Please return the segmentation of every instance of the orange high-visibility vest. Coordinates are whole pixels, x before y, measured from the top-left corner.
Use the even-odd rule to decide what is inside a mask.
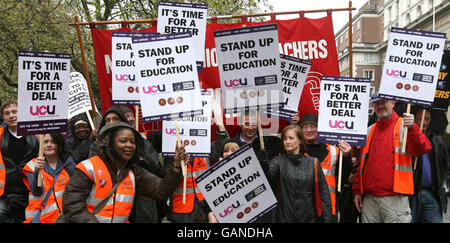
[[[194,205],[194,200],[196,196],[199,201],[205,200],[202,194],[197,188],[197,185],[195,179],[205,171],[209,168],[205,159],[206,158],[195,157],[192,166],[188,163],[187,171],[186,194],[186,201],[183,205],[183,179],[177,187],[172,196],[172,212],[177,213],[188,213],[192,212]]]
[[[121,223],[128,222],[128,218],[133,205],[135,194],[135,177],[133,172],[129,170],[128,175],[121,182],[117,188],[117,191],[112,195],[107,203],[100,212],[98,212],[95,216],[100,223]],[[113,186],[112,180],[109,172],[103,160],[97,155],[79,163],[76,167],[82,171],[93,181],[94,185],[88,198],[87,199],[87,209],[91,212],[93,212],[94,208],[109,194]]]
[[[329,151],[327,155],[324,160],[320,163],[323,172],[330,192],[330,196],[332,205],[332,211],[333,215],[336,215],[336,166],[339,156],[339,149],[337,146],[333,145],[326,144],[326,149]],[[311,156],[309,154],[305,153],[307,156]]]
[[[5,166],[1,152],[1,147],[0,150],[0,197],[3,195],[5,187],[6,179],[6,170]],[[1,140],[5,127],[1,127],[0,130],[0,146],[1,144]]]
[[[66,170],[62,169],[60,173],[54,186],[53,193],[49,197],[45,206],[43,209],[40,219],[40,223],[54,223],[56,219],[59,215],[61,211],[62,207],[62,198],[66,185],[69,181],[70,177]],[[44,200],[46,195],[52,186],[54,182],[54,177],[48,173],[44,170],[42,170],[43,180],[43,185],[44,191],[40,196],[36,196],[32,195],[29,183],[27,179],[27,173],[34,173],[35,169],[35,165],[36,157],[25,165],[23,170],[25,175],[24,182],[30,191],[29,194],[29,203],[26,209],[25,214],[26,219],[23,223],[29,223],[34,218],[41,206]]]
[[[395,124],[393,133],[394,155],[394,180],[393,191],[396,193],[412,195],[414,192],[413,177],[412,160],[411,156],[407,152],[401,153],[402,144],[403,140],[404,127],[403,122],[403,118],[399,117]],[[363,195],[363,186],[364,164],[366,159],[369,152],[369,148],[371,143],[372,136],[376,126],[376,123],[369,127],[369,133],[368,138],[366,144],[363,148],[361,156],[360,168],[360,185],[361,195]]]

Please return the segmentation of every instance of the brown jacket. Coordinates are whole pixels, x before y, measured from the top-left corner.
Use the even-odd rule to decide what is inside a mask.
[[[124,168],[120,170],[119,175],[117,175],[117,170],[111,161],[111,155],[106,152],[106,147],[101,146],[110,140],[108,132],[113,132],[114,128],[121,126],[126,126],[122,123],[117,125],[108,127],[108,131],[101,131],[97,143],[99,155],[106,165],[112,180],[113,184],[117,181],[122,179],[128,175],[128,169],[131,169],[135,175],[136,195],[140,195],[157,200],[164,200],[172,195],[182,178],[181,172],[175,172],[174,168],[169,168],[164,178],[162,179],[148,171],[138,166],[137,162],[143,158],[135,158],[129,161],[125,164]],[[93,188],[94,184],[92,180],[80,170],[76,169],[74,174],[67,185],[63,195],[63,203],[62,210],[68,222],[85,223],[91,223],[98,222],[94,215],[87,210],[87,205],[86,201]],[[135,146],[140,146],[142,141],[137,141]],[[137,140],[141,139],[140,135],[136,136]]]

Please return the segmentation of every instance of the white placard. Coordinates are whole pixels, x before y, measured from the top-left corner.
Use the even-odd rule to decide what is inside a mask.
[[[391,29],[386,55],[379,92],[380,97],[388,99],[421,105],[431,106],[434,100],[435,92],[437,84],[441,61],[446,39],[446,33],[441,33],[395,28]]]
[[[370,95],[370,79],[364,78],[336,77],[326,77],[322,77],[321,84],[318,124],[318,143],[337,144],[342,140],[353,146],[365,146],[366,144],[368,118],[368,114]]]
[[[92,107],[88,87],[86,80],[81,73],[77,72],[70,72],[69,95],[69,105],[68,118],[70,119],[75,116],[84,112],[92,110]],[[95,107],[97,114],[99,110]]]
[[[225,113],[233,113],[244,110],[265,108],[269,106],[273,107],[277,107],[283,104],[280,57],[278,45],[278,31],[276,23],[268,25],[264,25],[240,28],[215,31],[215,40],[221,85],[223,104]]]
[[[71,56],[68,54],[29,52],[19,51],[18,68],[18,135],[25,135],[63,132],[67,131],[68,125],[68,103],[70,75],[70,66]]]
[[[209,157],[211,148],[211,115],[212,111],[211,106],[212,99],[210,91],[202,91],[202,94],[200,98],[203,108],[203,115],[191,117],[178,118],[177,121],[179,129],[180,139],[184,146],[187,153],[194,157]],[[163,121],[162,144],[162,152],[163,156],[173,156],[175,151],[175,145],[177,141],[176,129],[175,122],[165,120]]]
[[[283,85],[283,93],[284,103],[282,108],[278,109],[270,109],[270,112],[267,113],[279,119],[291,121],[292,115],[297,112],[299,108],[300,100],[307,77],[310,69],[312,65],[312,61],[305,60],[290,56],[286,55],[280,54],[281,60],[281,78]]]
[[[190,33],[178,34],[161,35],[154,37],[133,38],[133,49],[135,53],[136,76],[138,80],[139,94],[141,102],[142,112],[144,122],[150,122],[160,120],[169,120],[178,117],[182,117],[202,114],[202,105],[200,99],[200,88],[194,55],[192,38]]]
[[[200,62],[204,62],[204,55],[203,51],[205,48],[205,43],[207,16],[208,5],[204,4],[198,4],[161,1],[159,1],[158,12],[157,32],[166,34],[190,32],[194,41],[195,55],[195,59]]]
[[[250,223],[255,221],[263,215],[272,210],[277,206],[277,201],[253,149],[249,143],[234,153],[215,164],[201,175],[196,178],[196,182],[198,187],[217,219],[221,223]]]
[[[158,35],[157,33],[135,32],[113,32],[112,35],[111,61],[112,83],[112,105],[138,105],[140,104],[138,88],[138,84],[135,66],[135,61],[133,57],[132,38]]]

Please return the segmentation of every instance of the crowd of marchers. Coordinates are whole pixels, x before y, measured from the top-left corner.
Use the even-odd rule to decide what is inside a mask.
[[[211,166],[234,152],[244,145],[251,144],[278,201],[276,209],[259,218],[257,222],[270,223],[284,222],[291,223],[354,223],[383,222],[414,223],[419,222],[442,223],[447,209],[447,186],[450,175],[450,163],[448,159],[447,148],[438,134],[428,130],[431,119],[429,109],[415,106],[411,113],[397,114],[394,109],[395,102],[374,95],[371,101],[377,120],[369,126],[366,145],[362,147],[353,147],[343,140],[337,145],[318,143],[318,119],[316,114],[294,115],[290,124],[282,130],[281,137],[269,136],[258,137],[257,116],[251,112],[242,113],[239,119],[240,131],[231,139],[221,119],[214,119],[218,128],[216,141],[212,142],[210,157],[190,157],[182,144],[173,144],[175,153],[173,157],[161,157],[162,131],[140,133],[134,128],[135,120],[133,111],[126,106],[109,108],[103,116],[98,129],[92,128],[86,114],[80,114],[70,119],[68,133],[43,134],[43,155],[39,156],[39,137],[34,135],[18,136],[17,131],[17,101],[13,99],[4,102],[0,109],[0,115],[4,121],[0,129],[0,222],[23,223],[44,223],[67,222],[80,223],[111,222],[150,223],[166,222],[183,223],[217,223],[220,216],[214,214],[196,184],[194,179]],[[183,165],[187,167],[186,198],[183,204]],[[338,162],[342,152],[342,163]],[[262,150],[261,139],[265,145]],[[338,180],[340,170],[342,179]]]

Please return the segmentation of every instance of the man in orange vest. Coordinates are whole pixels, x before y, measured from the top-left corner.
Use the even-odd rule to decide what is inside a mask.
[[[330,193],[332,204],[332,211],[334,216],[337,217],[337,200],[336,196],[337,190],[338,177],[336,168],[338,168],[339,156],[340,149],[343,151],[343,172],[344,176],[341,178],[347,178],[350,170],[351,170],[351,159],[349,156],[351,151],[351,147],[346,141],[341,141],[338,146],[327,144],[319,144],[317,140],[318,136],[317,128],[318,118],[315,114],[310,113],[304,115],[300,121],[300,127],[302,128],[303,136],[307,145],[307,155],[318,158],[326,179]],[[297,123],[298,119],[298,112],[292,116],[293,123]]]
[[[431,150],[431,145],[427,138],[423,135],[420,129],[414,122],[414,115],[405,113],[400,118],[394,110],[395,101],[383,99],[376,94],[372,96],[371,102],[378,119],[376,123],[369,128],[368,136],[366,146],[361,148],[360,164],[354,179],[354,183],[352,187],[354,195],[354,200],[357,210],[362,213],[362,222],[387,223],[409,223],[411,220],[411,212],[408,199],[408,195],[414,194],[412,162],[411,156],[419,156],[428,152]],[[403,138],[404,128],[408,128],[406,146],[406,152],[402,153]]]
[[[22,171],[27,162],[38,155],[39,145],[37,138],[33,135],[21,136],[17,136],[17,102],[14,98],[5,102],[0,109],[0,113],[6,123],[6,127],[0,128],[0,223],[7,222],[21,222],[25,220],[25,209],[28,204],[28,189],[23,181],[24,177]]]

